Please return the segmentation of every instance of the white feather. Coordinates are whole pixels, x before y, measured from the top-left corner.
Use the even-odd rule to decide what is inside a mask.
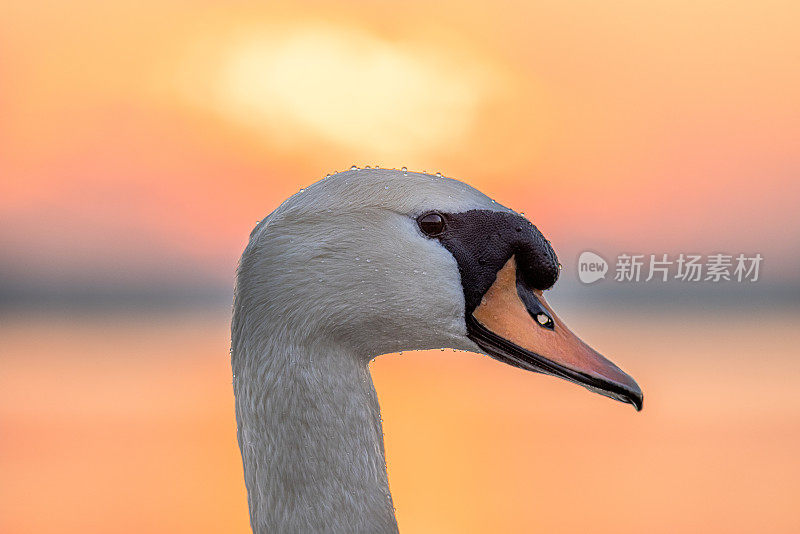
[[[423,236],[414,219],[425,211],[459,212],[474,209],[508,210],[460,181],[424,174],[377,169],[342,172],[320,181],[289,198],[254,229],[242,257],[237,276],[232,327],[232,360],[239,441],[243,458],[253,531],[257,532],[397,532],[386,472],[379,406],[367,365],[371,358],[389,352],[445,347],[480,351],[466,336],[463,291],[455,258],[436,241]]]

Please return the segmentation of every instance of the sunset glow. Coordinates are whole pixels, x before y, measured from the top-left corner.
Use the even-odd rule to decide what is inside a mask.
[[[531,219],[552,242],[564,267],[551,303],[581,337],[635,376],[646,393],[641,414],[562,382],[504,367],[482,356],[437,351],[381,357],[371,365],[383,409],[390,480],[402,532],[800,533],[796,504],[800,491],[800,395],[797,324],[800,289],[800,67],[800,3],[787,1],[514,2],[460,1],[399,3],[315,0],[292,3],[10,0],[0,4],[0,222],[0,533],[248,532],[247,505],[235,433],[229,359],[230,301],[237,262],[253,225],[300,188],[353,165],[428,170],[463,180]],[[620,252],[763,254],[759,285],[680,285],[584,286],[575,277],[575,258],[586,249],[612,257]]]
[[[110,8],[13,3],[2,23],[3,114],[1,174],[6,177],[0,207],[8,223],[0,237],[16,257],[9,261],[15,269],[41,271],[41,251],[65,239],[39,215],[42,208],[80,234],[86,254],[125,259],[126,251],[106,244],[120,231],[154,236],[135,256],[144,265],[167,253],[182,265],[195,265],[222,284],[227,279],[247,228],[295,189],[354,164],[437,171],[469,181],[517,210],[541,216],[557,241],[573,252],[580,241],[594,240],[629,249],[648,243],[671,249],[687,241],[696,249],[740,247],[766,250],[780,262],[798,257],[774,237],[777,227],[797,238],[792,199],[800,192],[793,176],[800,133],[800,77],[792,51],[800,47],[786,7],[743,4],[727,10],[637,5],[599,10],[590,3],[562,7],[529,5],[484,16],[484,4],[455,4],[446,20],[414,3],[390,15],[377,6],[322,3],[315,8],[199,7],[189,15],[175,4],[116,3]],[[65,251],[63,260],[73,277],[86,270],[87,263]],[[101,198],[125,198],[111,219]],[[626,226],[633,219],[640,230],[634,237]],[[711,200],[729,209],[708,210]],[[707,237],[696,232],[697,225],[710,229]],[[26,227],[26,238],[8,228]],[[771,218],[758,216],[769,205]]]
[[[236,120],[267,136],[265,142],[279,146],[293,146],[297,144],[330,143],[351,150],[365,150],[383,159],[394,159],[437,149],[448,143],[458,143],[471,126],[488,84],[494,83],[489,69],[445,57],[436,48],[418,49],[383,41],[358,29],[312,26],[281,35],[267,28],[250,38],[231,45],[222,62],[213,106],[222,116]]]

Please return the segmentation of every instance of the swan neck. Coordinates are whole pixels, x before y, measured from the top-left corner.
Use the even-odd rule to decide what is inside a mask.
[[[397,532],[397,527],[387,479],[380,411],[367,362],[340,348],[328,345],[324,348],[307,343],[284,343],[272,335],[260,348],[252,343],[254,336],[237,337],[234,331],[232,354],[239,444],[242,454],[253,532]]]

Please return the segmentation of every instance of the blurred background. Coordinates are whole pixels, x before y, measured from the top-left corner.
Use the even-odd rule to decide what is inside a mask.
[[[0,4],[0,529],[3,533],[248,532],[248,515],[235,429],[228,350],[230,306],[235,265],[254,224],[299,188],[353,164],[426,170],[461,179],[532,219],[553,243],[565,268],[550,300],[574,331],[636,378],[646,394],[643,413],[558,380],[513,369],[477,355],[437,351],[384,356],[371,365],[383,412],[390,482],[401,532],[799,532],[800,418],[799,306],[800,199],[800,8],[792,1],[451,2],[299,2],[295,3],[11,0]],[[589,248],[612,262],[618,253],[761,254],[764,258],[758,282],[578,283],[575,258]]]

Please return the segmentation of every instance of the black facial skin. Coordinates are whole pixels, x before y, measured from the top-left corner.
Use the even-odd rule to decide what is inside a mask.
[[[469,337],[488,354],[499,361],[530,371],[552,375],[577,383],[595,392],[635,406],[638,411],[642,409],[642,394],[623,385],[568,368],[516,345],[488,330],[473,317],[473,313],[496,278],[498,273],[511,257],[515,256],[517,268],[517,292],[529,313],[540,327],[553,330],[555,324],[532,290],[547,290],[554,285],[559,275],[559,264],[555,253],[549,242],[534,225],[524,218],[514,213],[485,210],[471,210],[458,213],[428,212],[422,214],[416,219],[420,230],[431,239],[437,239],[456,259],[460,273],[465,300],[465,320]],[[538,320],[543,313],[547,320]]]
[[[496,275],[512,256],[516,256],[518,272],[518,286],[543,290],[554,286],[559,274],[558,260],[550,244],[536,227],[526,219],[514,213],[488,210],[471,210],[455,213],[427,212],[419,216],[417,220],[423,232],[439,241],[454,257],[458,264],[464,291],[466,316],[470,317],[486,292],[496,279]],[[529,301],[536,298],[529,290],[523,292],[531,298],[521,296],[532,315],[540,312],[540,306],[533,310]],[[435,214],[441,216],[444,223],[443,228],[436,224]],[[425,230],[437,230],[431,234]]]

